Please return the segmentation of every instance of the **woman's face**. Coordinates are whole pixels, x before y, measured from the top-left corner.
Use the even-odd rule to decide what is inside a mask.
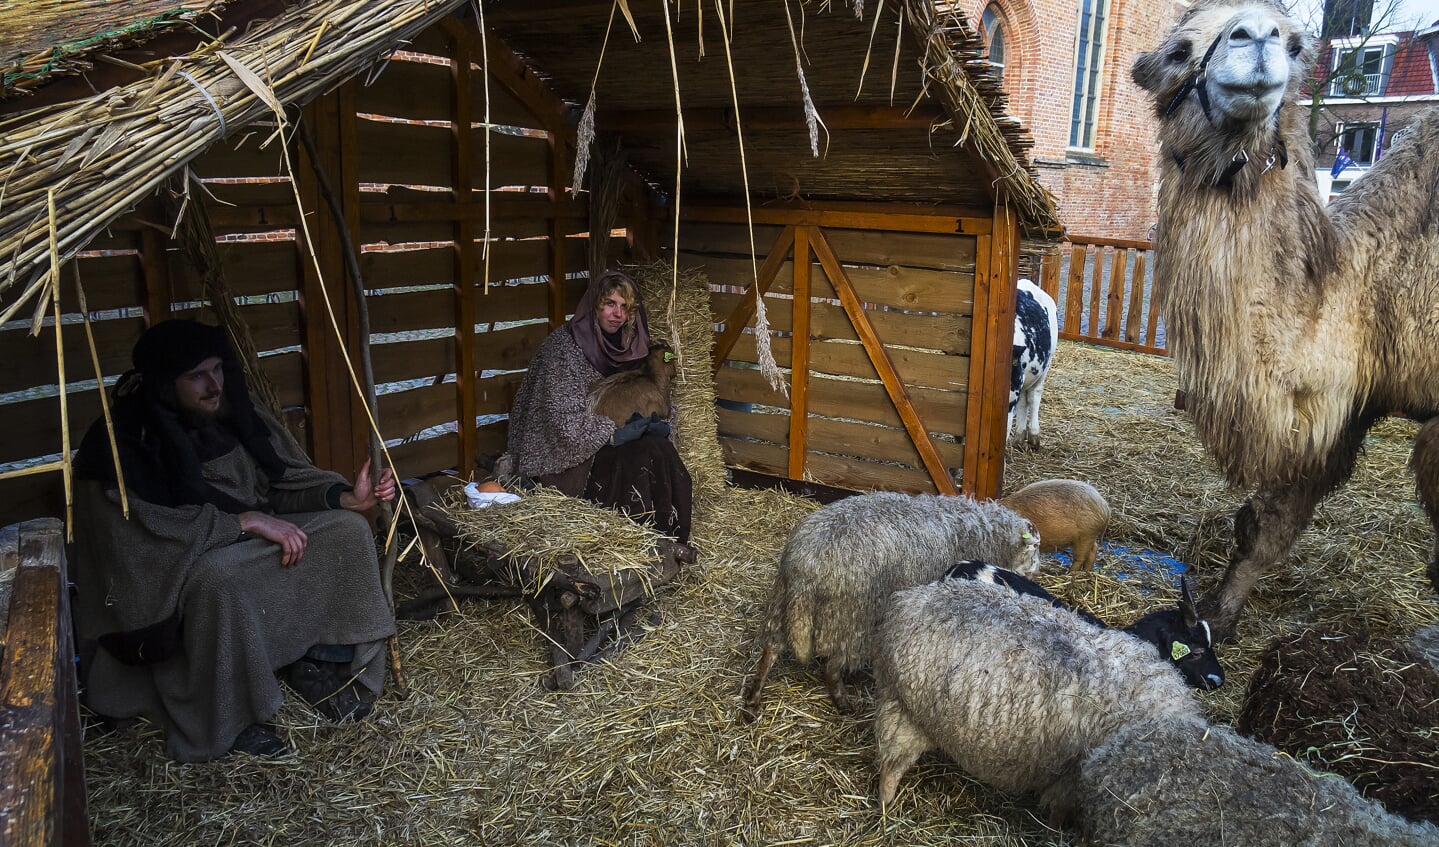
[[[621,290],[616,288],[603,295],[600,301],[597,319],[600,327],[605,333],[614,333],[620,330],[628,318],[628,307]]]

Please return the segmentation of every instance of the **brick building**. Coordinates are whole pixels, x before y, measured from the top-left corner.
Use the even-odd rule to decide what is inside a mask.
[[[1011,113],[1031,131],[1035,143],[1033,155],[1042,183],[1056,196],[1064,223],[1072,233],[1127,238],[1145,238],[1156,219],[1157,159],[1156,123],[1144,94],[1129,79],[1129,67],[1136,53],[1153,48],[1187,0],[964,0],[959,4],[971,21],[981,25],[990,44],[992,61],[1002,67]]]
[[[1439,104],[1439,22],[1420,30],[1370,34],[1339,35],[1326,42],[1317,60],[1315,78],[1316,96],[1300,106],[1312,111],[1312,126],[1317,145],[1316,176],[1322,198],[1331,199],[1364,175],[1420,110]],[[1335,162],[1341,151],[1350,163],[1336,173]]]

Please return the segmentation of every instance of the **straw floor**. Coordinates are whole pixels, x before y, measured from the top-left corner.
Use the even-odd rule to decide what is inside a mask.
[[[411,694],[385,693],[370,720],[359,726],[332,727],[291,701],[279,715],[281,730],[298,752],[274,762],[237,757],[197,766],[166,761],[158,734],[144,726],[105,736],[89,731],[85,747],[93,827],[99,844],[336,844],[791,845],[1072,844],[1073,837],[1047,830],[1026,801],[984,790],[938,756],[927,756],[903,781],[898,801],[882,815],[875,798],[868,686],[861,683],[857,716],[836,716],[814,671],[782,661],[769,681],[763,715],[751,726],[734,721],[755,627],[785,536],[810,506],[788,495],[721,490],[695,529],[701,556],[657,602],[661,622],[647,637],[608,664],[583,669],[572,692],[543,692],[544,656],[524,605],[517,602],[471,603],[430,623],[401,623],[400,638]],[[1044,450],[1012,457],[1009,486],[1057,475],[1091,480],[1115,508],[1114,541],[1166,552],[1195,565],[1206,588],[1219,576],[1226,553],[1227,520],[1241,497],[1225,490],[1182,417],[1171,410],[1173,380],[1167,360],[1062,344],[1042,411]],[[1439,614],[1421,571],[1431,535],[1403,468],[1414,425],[1393,421],[1379,426],[1351,485],[1324,505],[1288,563],[1260,583],[1237,644],[1222,651],[1230,682],[1203,700],[1215,720],[1231,721],[1259,648],[1275,633],[1319,621],[1340,626],[1356,618],[1400,638]],[[1134,567],[1120,580],[1115,557],[1101,553],[1097,577],[1071,581],[1057,566],[1046,569],[1045,583],[1119,623],[1174,596],[1173,589]]]

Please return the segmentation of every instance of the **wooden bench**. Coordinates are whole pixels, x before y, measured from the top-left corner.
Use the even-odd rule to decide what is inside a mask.
[[[28,847],[43,845],[89,845],[76,672],[62,521],[47,517],[0,529],[0,650],[0,844]]]

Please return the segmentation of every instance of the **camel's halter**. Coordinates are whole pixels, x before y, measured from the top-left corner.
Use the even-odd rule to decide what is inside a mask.
[[[1208,66],[1224,36],[1222,31],[1211,43],[1195,71],[1178,90],[1163,113],[1166,120],[1172,115],[1191,92],[1195,94],[1206,120],[1212,128],[1214,124],[1206,83]],[[1211,184],[1215,187],[1226,187],[1232,184],[1233,178],[1251,161],[1246,151],[1240,148],[1226,168]],[[1287,148],[1282,138],[1276,140],[1273,153],[1267,158],[1265,172],[1277,164],[1283,170],[1288,164]],[[1170,154],[1181,172],[1185,170],[1186,162],[1185,158],[1171,149]],[[1282,111],[1282,101],[1278,111]],[[1276,113],[1276,123],[1280,116]]]

